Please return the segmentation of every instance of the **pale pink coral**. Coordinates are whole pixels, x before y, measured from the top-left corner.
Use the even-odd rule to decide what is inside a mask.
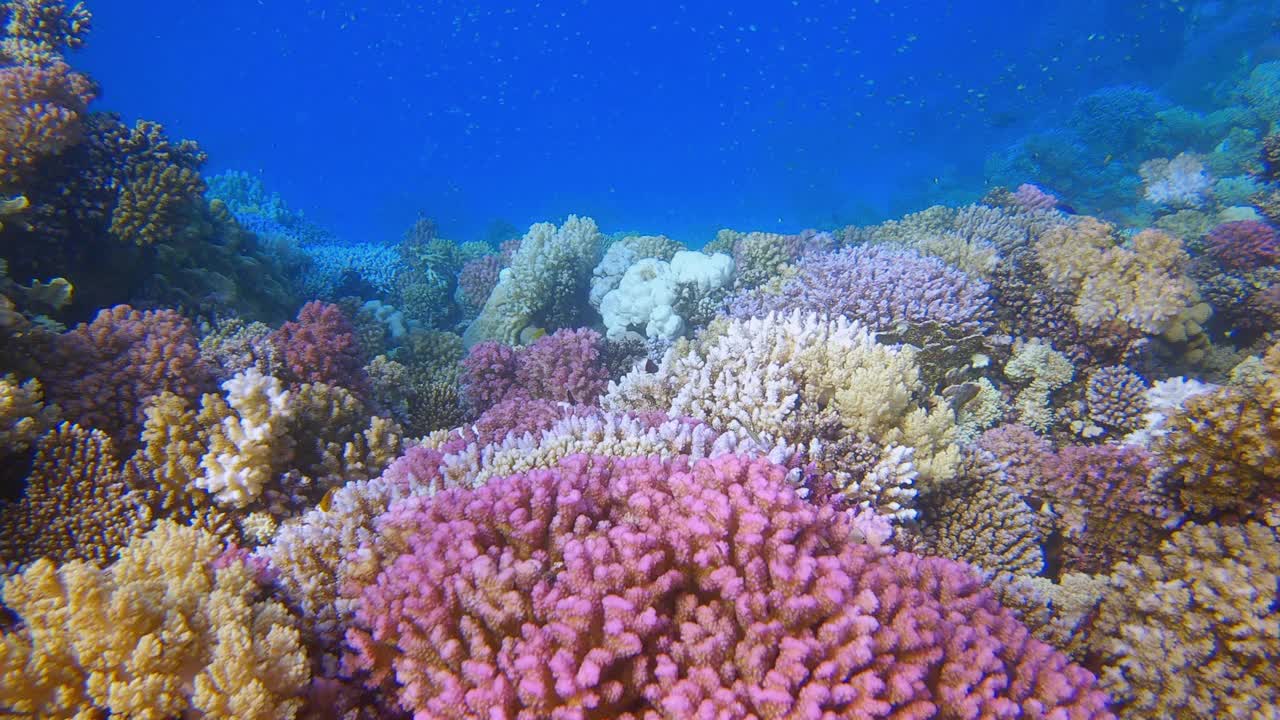
[[[764,460],[727,455],[708,460],[571,456],[553,468],[496,479],[475,490],[451,490],[397,502],[379,521],[379,532],[356,556],[381,568],[345,590],[359,601],[346,664],[419,718],[560,718],[979,717],[1111,718],[1090,674],[1030,635],[963,564],[902,553],[887,555],[851,540],[848,516],[800,500],[785,481],[786,469]]]

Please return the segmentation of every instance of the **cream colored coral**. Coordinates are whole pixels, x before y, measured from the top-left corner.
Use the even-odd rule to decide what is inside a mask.
[[[885,445],[895,443],[914,447],[916,468],[925,476],[944,477],[954,471],[954,418],[948,406],[929,396],[921,383],[913,349],[879,344],[867,329],[842,317],[833,320],[797,312],[787,315],[771,314],[763,318],[737,319],[712,327],[697,344],[678,344],[667,352],[654,374],[639,368],[612,385],[601,403],[609,410],[658,409],[674,417],[689,416],[701,419],[718,428],[752,437],[764,445],[779,443],[800,446],[810,438],[790,436],[789,428],[804,427],[832,408],[846,433]]]
[[[287,610],[277,602],[255,600],[260,590],[248,566],[234,561],[216,572],[212,567],[222,549],[219,539],[203,531],[166,521],[122,550],[119,559],[105,571],[79,561],[60,566],[43,559],[4,585],[4,603],[22,619],[19,629],[5,634],[0,649],[0,706],[46,718],[98,718],[105,713],[144,720],[194,716],[220,720],[290,718],[296,715],[310,675],[306,655]]]
[[[1040,432],[1046,432],[1054,423],[1056,414],[1050,404],[1051,393],[1071,381],[1075,370],[1067,357],[1053,349],[1050,344],[1036,339],[1029,342],[1023,342],[1016,345],[1013,353],[1004,370],[1007,377],[1026,386],[1015,397],[1014,403],[1019,412],[1019,421]]]
[[[244,507],[260,495],[264,487],[290,458],[287,422],[293,413],[290,394],[276,378],[262,375],[256,368],[251,368],[226,381],[222,386],[227,393],[226,402],[215,396],[206,395],[204,417],[213,412],[222,416],[217,425],[210,430],[207,451],[200,464],[205,473],[195,480],[194,485],[212,494],[219,503],[233,507]]]
[[[496,340],[509,344],[518,344],[521,333],[556,294],[559,285],[581,281],[585,283],[600,257],[603,239],[593,219],[571,215],[560,228],[550,223],[533,224],[525,235],[508,268],[500,273],[498,282],[475,321],[471,323],[463,337],[465,345],[469,347],[484,340]]]
[[[44,431],[57,421],[57,407],[46,407],[43,402],[43,390],[38,380],[32,378],[20,384],[12,373],[0,378],[0,457],[9,452],[21,452],[27,450]]]
[[[1085,327],[1100,328],[1117,321],[1147,334],[1158,335],[1167,331],[1174,320],[1199,303],[1195,283],[1184,273],[1190,259],[1176,237],[1160,230],[1145,230],[1132,237],[1127,246],[1117,243],[1112,226],[1085,216],[1072,225],[1051,229],[1034,245],[1037,261],[1046,278],[1054,288],[1072,293],[1076,297],[1072,315]]]

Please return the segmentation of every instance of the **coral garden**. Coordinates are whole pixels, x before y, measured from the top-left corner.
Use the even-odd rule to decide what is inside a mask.
[[[90,108],[99,88],[63,56],[84,43],[91,17],[82,4],[11,0],[0,5],[0,429],[0,717],[81,718],[1264,718],[1280,712],[1280,145],[1280,70],[1263,64],[1242,80],[1230,110],[1195,118],[1134,88],[1109,88],[1083,100],[1068,138],[1033,136],[990,164],[1004,186],[963,207],[932,207],[886,223],[783,234],[726,230],[697,249],[660,235],[605,235],[592,218],[573,216],[479,242],[452,242],[424,217],[391,245],[337,243],[242,173],[202,177],[203,152],[150,121],[131,125]],[[1106,170],[1113,186],[1043,164],[1083,144],[1127,150]]]

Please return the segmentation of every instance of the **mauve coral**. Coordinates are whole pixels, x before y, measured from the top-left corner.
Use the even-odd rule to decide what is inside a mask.
[[[474,346],[462,363],[463,368],[460,380],[466,400],[481,413],[514,393],[529,399],[586,404],[593,404],[607,387],[608,375],[601,359],[603,341],[599,333],[586,328],[574,330],[564,329],[543,337],[526,348],[513,348],[494,341],[481,342]]]
[[[771,311],[785,313],[796,310],[842,315],[862,322],[877,331],[890,330],[903,323],[922,323],[932,321],[979,330],[989,322],[992,312],[986,283],[973,279],[935,258],[923,256],[913,251],[861,246],[809,257],[798,265],[795,276],[785,283],[777,294],[760,291],[743,293],[730,300],[730,314],[737,318],[760,317]]]
[[[1107,572],[1116,561],[1132,559],[1137,553],[1151,551],[1163,537],[1163,524],[1174,512],[1172,499],[1152,477],[1152,462],[1149,453],[1141,447],[1129,445],[1101,445],[1097,446],[1067,446],[1045,459],[1042,468],[1045,485],[1043,495],[1050,499],[1054,510],[1060,517],[1067,540],[1061,548],[1063,565],[1067,570],[1092,573]]]
[[[80,325],[56,338],[49,349],[51,355],[42,363],[48,370],[42,374],[48,400],[62,407],[66,417],[85,427],[102,430],[116,438],[127,452],[136,442],[145,418],[146,400],[167,390],[192,401],[213,388],[212,377],[200,354],[192,324],[185,318],[172,310],[138,311],[126,304],[100,311],[91,323]]]
[[[802,502],[788,486],[781,466],[731,455],[691,463],[687,458],[619,460],[578,455],[551,468],[495,479],[475,490],[453,490],[399,501],[379,520],[379,534],[352,556],[359,568],[346,592],[359,600],[346,667],[397,698],[402,708],[422,718],[675,718],[996,717],[1111,718],[1092,675],[1031,636],[963,564],[902,553],[891,555],[852,542],[846,515]]]
[[[1280,241],[1275,230],[1268,224],[1252,220],[1244,220],[1219,224],[1204,238],[1205,250],[1223,266],[1231,270],[1247,271],[1275,263],[1280,257]]]
[[[312,300],[301,308],[295,321],[285,323],[269,337],[270,342],[275,348],[283,364],[282,378],[293,384],[318,383],[338,386],[358,392],[366,388],[368,381],[363,370],[359,347],[353,325],[337,305]]]
[[[489,295],[497,283],[502,264],[501,256],[490,254],[468,261],[462,268],[458,277],[457,299],[468,309],[476,313],[483,307]]]

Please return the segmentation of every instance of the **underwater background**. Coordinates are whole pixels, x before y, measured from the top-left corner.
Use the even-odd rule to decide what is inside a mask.
[[[1073,111],[1088,94],[1108,86],[1138,86],[1194,111],[1208,110],[1230,88],[1230,80],[1276,52],[1275,3],[1051,2],[736,3],[732,7],[693,3],[617,3],[568,1],[510,5],[495,3],[324,2],[181,5],[117,1],[98,9],[94,37],[76,61],[107,87],[99,106],[132,117],[161,118],[177,136],[198,138],[211,158],[208,171],[248,170],[318,223],[350,241],[392,240],[421,211],[433,217],[450,237],[479,238],[495,220],[522,226],[588,208],[607,227],[660,233],[697,246],[725,226],[770,230],[877,222],[939,202],[974,202],[997,171],[987,157],[1028,135],[1069,128]],[[1079,173],[1102,173],[1109,148],[1100,143],[1079,151]],[[999,180],[1062,181],[1030,176]]]
[[[0,0],[0,717],[100,719],[645,718],[1280,718],[1280,2],[868,3],[437,3],[249,2],[191,5],[113,0]]]

